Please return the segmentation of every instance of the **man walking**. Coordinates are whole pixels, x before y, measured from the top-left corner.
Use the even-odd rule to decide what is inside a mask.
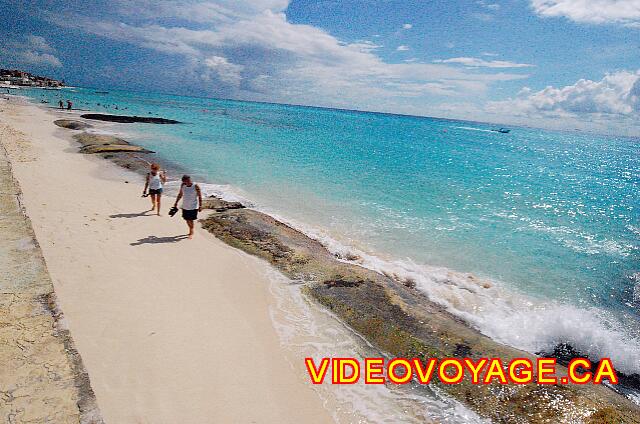
[[[178,202],[182,199],[182,216],[188,225],[189,231],[188,237],[192,240],[194,233],[194,222],[197,218],[198,214],[202,209],[202,196],[200,188],[198,185],[193,183],[189,175],[183,175],[182,180],[182,184],[174,205],[177,209]]]

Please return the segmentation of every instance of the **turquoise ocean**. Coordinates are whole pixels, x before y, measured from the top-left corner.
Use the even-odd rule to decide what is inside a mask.
[[[107,124],[102,129],[125,133],[129,140],[157,152],[161,158],[189,170],[209,193],[242,200],[293,225],[321,241],[338,256],[402,278],[411,278],[429,297],[492,338],[533,353],[551,351],[562,342],[593,358],[611,357],[616,368],[628,374],[640,373],[640,139],[512,126],[509,134],[495,132],[497,125],[441,119],[168,95],[74,88],[61,91],[20,90],[36,102],[45,100],[54,106],[59,98],[72,99],[76,108],[108,113],[172,118],[185,123],[179,125]]]

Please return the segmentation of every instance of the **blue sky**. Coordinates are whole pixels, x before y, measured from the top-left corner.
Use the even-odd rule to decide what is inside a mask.
[[[0,66],[18,67],[67,79],[68,83],[103,88],[124,88],[193,95],[291,103],[568,128],[581,128],[620,134],[640,135],[640,0],[479,0],[457,1],[335,0],[115,0],[109,1],[39,0],[28,2],[0,1]]]

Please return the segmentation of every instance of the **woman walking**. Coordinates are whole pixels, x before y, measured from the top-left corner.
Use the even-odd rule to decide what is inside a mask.
[[[151,211],[156,210],[157,215],[160,216],[161,198],[163,190],[163,186],[166,182],[166,176],[165,172],[160,170],[160,166],[156,163],[151,164],[151,169],[149,173],[147,173],[145,187],[143,191],[143,196],[147,196],[147,188],[148,190],[148,195],[151,197],[152,207]]]

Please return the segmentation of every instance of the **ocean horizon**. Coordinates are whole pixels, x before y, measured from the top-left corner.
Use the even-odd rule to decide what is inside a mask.
[[[432,300],[494,340],[537,354],[551,352],[564,342],[591,358],[611,357],[616,368],[627,374],[640,374],[640,198],[640,138],[509,125],[510,134],[496,133],[499,124],[352,110],[111,90],[99,94],[96,89],[75,87],[60,91],[20,90],[35,102],[46,101],[53,107],[59,98],[71,98],[76,109],[116,114],[164,117],[184,122],[178,125],[95,124],[95,131],[111,132],[157,153],[161,160],[192,172],[208,194],[241,201],[288,223],[319,241],[340,258],[412,282]],[[171,175],[167,190],[176,190],[178,175]],[[629,395],[638,402],[638,393]]]
[[[541,125],[539,126],[508,122],[499,122],[452,118],[404,113],[398,113],[372,110],[344,108],[327,106],[322,106],[282,102],[274,102],[232,98],[228,98],[213,96],[200,96],[189,94],[181,94],[177,92],[153,91],[140,91],[121,88],[117,88],[86,86],[75,86],[69,85],[60,89],[63,90],[73,90],[77,88],[85,90],[103,91],[108,93],[113,92],[124,92],[142,95],[154,95],[184,97],[207,100],[258,104],[326,110],[395,116],[401,117],[430,119],[482,125],[491,125],[497,129],[502,128],[546,129]],[[605,136],[613,136],[617,138],[625,138],[631,140],[640,140],[640,135],[612,134],[611,133],[588,128],[555,128],[546,130],[563,133],[587,134]],[[32,90],[31,88],[25,87],[21,89]],[[11,88],[15,91],[16,87]],[[36,91],[41,90],[36,88]]]

